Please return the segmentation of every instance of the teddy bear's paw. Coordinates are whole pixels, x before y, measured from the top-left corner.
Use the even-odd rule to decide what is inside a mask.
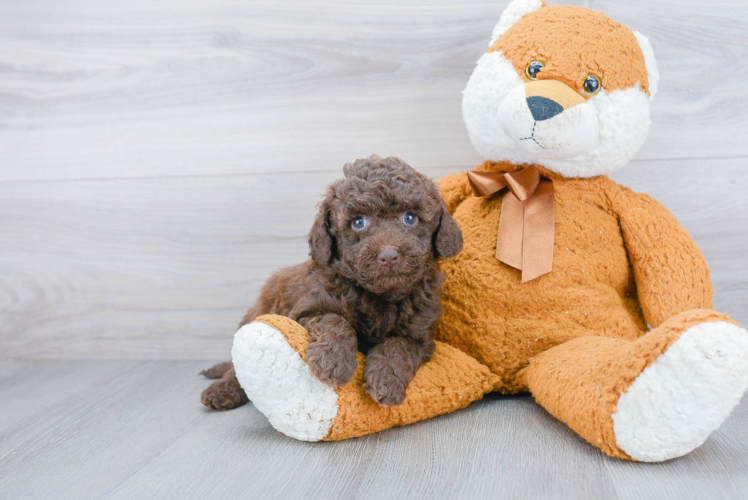
[[[255,407],[264,414],[274,428],[287,436],[306,441],[320,441],[327,435],[338,412],[338,395],[333,389],[314,377],[309,368],[279,330],[263,322],[254,322],[241,327],[235,335],[232,350],[232,358],[238,380]]]
[[[685,455],[699,446],[720,426],[740,400],[748,385],[748,332],[731,323],[719,321],[698,324],[685,331],[674,343],[637,377],[626,392],[619,397],[617,411],[612,416],[617,443],[622,450],[635,460],[653,462],[666,460]]]

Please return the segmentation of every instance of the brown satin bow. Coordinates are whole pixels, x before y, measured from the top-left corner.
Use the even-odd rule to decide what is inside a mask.
[[[507,189],[502,202],[502,211],[499,223],[496,257],[499,261],[522,271],[522,284],[552,271],[553,257],[555,205],[553,180],[542,176],[536,166],[529,166],[513,172],[490,172],[468,171],[467,175],[474,195],[478,197],[486,197]]]

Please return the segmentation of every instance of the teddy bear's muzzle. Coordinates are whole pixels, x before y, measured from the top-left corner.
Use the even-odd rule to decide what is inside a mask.
[[[526,152],[535,158],[556,160],[572,158],[586,152],[598,144],[599,122],[594,107],[579,94],[563,83],[555,80],[530,81],[518,86],[510,92],[501,104],[498,111],[500,124],[505,132]]]

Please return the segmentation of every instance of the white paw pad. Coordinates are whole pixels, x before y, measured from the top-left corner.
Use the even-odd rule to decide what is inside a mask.
[[[265,415],[274,428],[287,436],[306,441],[319,441],[327,435],[337,414],[337,404],[338,396],[334,390],[313,376],[308,366],[278,330],[264,323],[254,322],[240,328],[235,335],[232,350],[232,359],[239,382],[256,408]]]
[[[617,404],[617,412],[612,415],[618,446],[633,459],[649,462],[662,461],[685,455],[699,446],[720,426],[740,400],[748,385],[748,332],[731,323],[723,322],[709,322],[696,325],[690,328],[634,380],[628,391],[621,395]]]

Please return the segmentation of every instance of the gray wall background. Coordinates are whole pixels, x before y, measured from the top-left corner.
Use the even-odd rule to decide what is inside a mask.
[[[461,92],[507,1],[324,1],[133,0],[125,2],[28,0],[0,3],[0,358],[226,358],[235,326],[267,277],[277,268],[303,260],[307,252],[305,237],[324,186],[337,177],[344,163],[368,154],[396,155],[435,178],[481,162],[470,143],[461,120]],[[742,0],[577,1],[650,36],[659,60],[663,83],[652,110],[653,122],[649,140],[634,162],[613,177],[618,181],[655,196],[678,216],[707,256],[712,269],[718,308],[748,323],[748,31],[748,4]]]

